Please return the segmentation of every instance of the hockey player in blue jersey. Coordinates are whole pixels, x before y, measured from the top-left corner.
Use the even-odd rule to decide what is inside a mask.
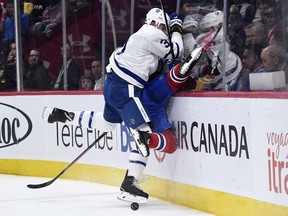
[[[167,36],[165,33],[166,28],[165,26],[164,15],[161,9],[153,8],[147,13],[146,22],[137,32],[132,35],[124,46],[114,51],[109,60],[110,66],[104,88],[105,105],[103,114],[86,111],[82,111],[70,112],[56,108],[44,110],[44,115],[48,122],[52,123],[58,121],[79,125],[83,127],[97,128],[103,131],[110,131],[114,129],[116,123],[124,122],[131,132],[135,140],[137,149],[130,154],[130,161],[127,173],[121,187],[122,194],[119,197],[125,199],[129,195],[136,197],[138,202],[144,202],[148,199],[148,194],[141,190],[137,184],[139,178],[145,168],[149,154],[149,149],[152,148],[162,152],[173,153],[177,147],[176,137],[172,131],[172,126],[168,119],[166,108],[169,97],[182,87],[186,81],[190,70],[198,59],[202,52],[201,48],[195,49],[187,58],[184,62],[180,63],[163,75],[157,77],[150,82],[148,82],[149,77],[157,70],[159,59],[172,59],[171,51]],[[183,50],[183,41],[180,33],[175,30],[172,34],[173,51],[175,56],[179,56]],[[176,24],[181,27],[181,20],[174,19]],[[173,19],[171,22],[173,27]]]

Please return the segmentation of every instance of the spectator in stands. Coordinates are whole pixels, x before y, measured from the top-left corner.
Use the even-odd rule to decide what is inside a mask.
[[[50,89],[51,79],[48,71],[43,65],[41,61],[40,62],[41,56],[40,51],[33,48],[30,52],[29,58],[29,62],[28,66],[24,72],[24,89],[27,90],[48,90]]]
[[[30,26],[34,26],[35,24],[35,23],[43,21],[42,20],[42,15],[47,5],[48,1],[44,0],[27,0],[23,3],[29,3],[33,4],[33,8],[30,14]]]
[[[268,46],[268,30],[266,26],[261,22],[259,21],[260,22],[255,22],[254,24],[256,28],[255,35],[255,39],[254,43],[259,45],[263,47],[261,48],[266,48],[264,47]]]
[[[260,21],[264,23],[265,23],[264,14],[267,9],[274,7],[276,7],[276,5],[275,0],[259,0],[258,3],[258,8],[255,15],[254,20],[255,21]]]
[[[3,38],[1,41],[1,50],[2,60],[8,56],[10,44],[15,41],[15,24],[14,19],[15,21],[14,10],[14,1],[12,0],[6,0],[5,5],[5,7],[2,12],[2,17],[0,21],[0,33],[2,30],[3,34]],[[22,42],[26,40],[28,36],[29,30],[29,17],[28,15],[23,13],[24,12],[20,12],[21,31],[22,41]]]
[[[80,79],[79,90],[93,90],[95,85],[95,81],[93,76],[89,75],[87,76],[82,76]]]
[[[273,36],[269,42],[269,45],[273,44],[277,44],[284,48],[288,54],[288,27],[287,29],[288,23],[288,17],[285,18],[285,19],[281,21],[281,24],[279,24],[281,27],[281,29],[279,33],[273,35]]]
[[[264,67],[262,66],[261,55],[262,47],[256,44],[255,45],[251,45],[247,46],[243,54],[242,61],[242,69],[240,75],[230,87],[230,91],[249,91],[250,89],[249,73],[259,73],[264,72]]]
[[[270,8],[265,11],[264,14],[265,23],[267,27],[268,31],[268,36],[267,34],[268,40],[268,42],[270,42],[275,34],[279,34],[281,33],[280,22],[280,18],[279,11],[274,7],[272,8]]]
[[[244,23],[242,19],[242,14],[241,16],[240,10],[235,4],[231,5],[229,13],[228,30],[228,35],[230,40],[231,50],[232,51],[238,55],[241,58],[245,48],[245,38]]]
[[[13,56],[16,57],[16,43],[14,42],[10,44],[10,51]]]
[[[265,72],[281,71],[285,71],[286,81],[287,84],[288,82],[288,74],[287,59],[287,55],[285,50],[280,46],[276,44],[272,44],[274,45],[270,45],[264,49],[263,50],[261,53],[261,57],[262,63],[265,69]]]
[[[34,24],[33,31],[34,34],[44,33],[48,36],[51,36],[53,28],[62,21],[62,13],[61,0],[50,0],[49,3],[44,10],[42,14],[42,20],[39,22],[37,22]]]
[[[10,51],[5,62],[2,63],[0,69],[1,67],[1,71],[0,82],[1,80],[0,86],[0,90],[3,91],[15,91],[16,89],[16,56],[15,56],[13,51]]]
[[[7,70],[5,72],[5,66],[6,65],[2,64],[0,66],[0,91],[12,91],[16,90],[16,82],[14,74],[8,73],[11,71]]]
[[[238,8],[238,6],[234,4],[232,5],[231,6],[229,12],[228,21],[228,25],[232,25],[236,23],[236,24],[239,23],[243,26],[242,16],[240,12],[240,8]]]
[[[242,18],[242,19],[245,24],[250,23],[251,23],[254,18],[256,10],[256,2],[253,0],[233,0],[235,1],[231,1],[230,0],[231,4],[237,5],[237,6],[240,11]]]
[[[103,88],[104,83],[104,79],[102,71],[102,63],[101,59],[96,58],[96,59],[93,60],[91,64],[91,73],[94,78],[94,84],[95,82],[94,90],[102,90]]]
[[[245,27],[245,31],[246,39],[245,44],[248,45],[257,44],[263,48],[265,48],[268,44],[268,40],[267,33],[268,35],[267,27],[260,21],[255,21],[257,22],[252,22],[252,23]]]
[[[66,46],[67,67],[66,65],[67,71],[67,90],[77,90],[79,89],[79,85],[78,84],[80,79],[81,73],[80,67],[77,62],[73,59],[73,52],[72,48],[68,43]],[[64,90],[64,69],[63,64],[62,64],[57,73],[57,79],[52,82],[52,89],[57,90]],[[61,50],[62,56],[63,54],[63,48],[62,46]]]
[[[255,39],[256,35],[256,28],[254,24],[255,23],[252,23],[248,25],[244,28],[246,38],[245,39],[245,45],[248,46],[252,44],[254,44]]]
[[[0,90],[2,90],[2,86],[5,82],[6,84],[6,78],[5,80],[4,74],[5,70],[4,65],[0,65]]]

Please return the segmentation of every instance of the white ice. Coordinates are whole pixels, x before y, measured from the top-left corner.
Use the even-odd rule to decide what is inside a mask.
[[[131,210],[130,203],[121,201],[116,198],[119,192],[119,188],[93,183],[59,179],[55,181],[52,185],[39,189],[31,189],[27,188],[27,184],[36,184],[45,182],[51,179],[46,178],[27,177],[12,175],[4,175],[0,174],[0,215],[3,216],[93,216],[129,216],[133,215],[142,216],[174,216],[178,215],[185,216],[208,216],[208,214],[189,208],[173,204],[152,198],[145,204],[140,204],[139,210],[135,211]]]

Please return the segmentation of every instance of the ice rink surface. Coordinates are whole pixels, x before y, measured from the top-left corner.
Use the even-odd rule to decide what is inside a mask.
[[[202,212],[181,206],[176,205],[153,198],[149,198],[149,201],[145,204],[140,204],[139,210],[135,211],[131,210],[130,203],[121,201],[116,198],[119,192],[119,188],[93,183],[79,181],[65,180],[60,179],[55,181],[52,185],[39,189],[31,189],[27,188],[27,184],[36,184],[45,182],[51,179],[46,178],[28,177],[9,175],[0,175],[0,195],[0,215],[3,216],[117,216],[132,216],[134,215],[141,216],[206,216],[211,215]]]

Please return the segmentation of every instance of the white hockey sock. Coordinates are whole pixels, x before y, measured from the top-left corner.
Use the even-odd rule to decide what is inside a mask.
[[[148,159],[148,157],[145,157],[141,156],[137,150],[133,150],[130,154],[128,170],[128,176],[134,176],[138,181],[145,170]]]
[[[93,111],[77,111],[73,112],[75,114],[74,118],[71,122],[71,124],[86,128],[91,128],[92,124],[93,118],[95,114]]]
[[[102,112],[86,111],[73,111],[73,112],[75,115],[73,120],[69,122],[71,123],[70,124],[77,126],[79,126],[85,128],[96,128],[104,132],[105,131],[112,131],[115,127],[117,125],[106,121],[103,117],[103,113]]]

